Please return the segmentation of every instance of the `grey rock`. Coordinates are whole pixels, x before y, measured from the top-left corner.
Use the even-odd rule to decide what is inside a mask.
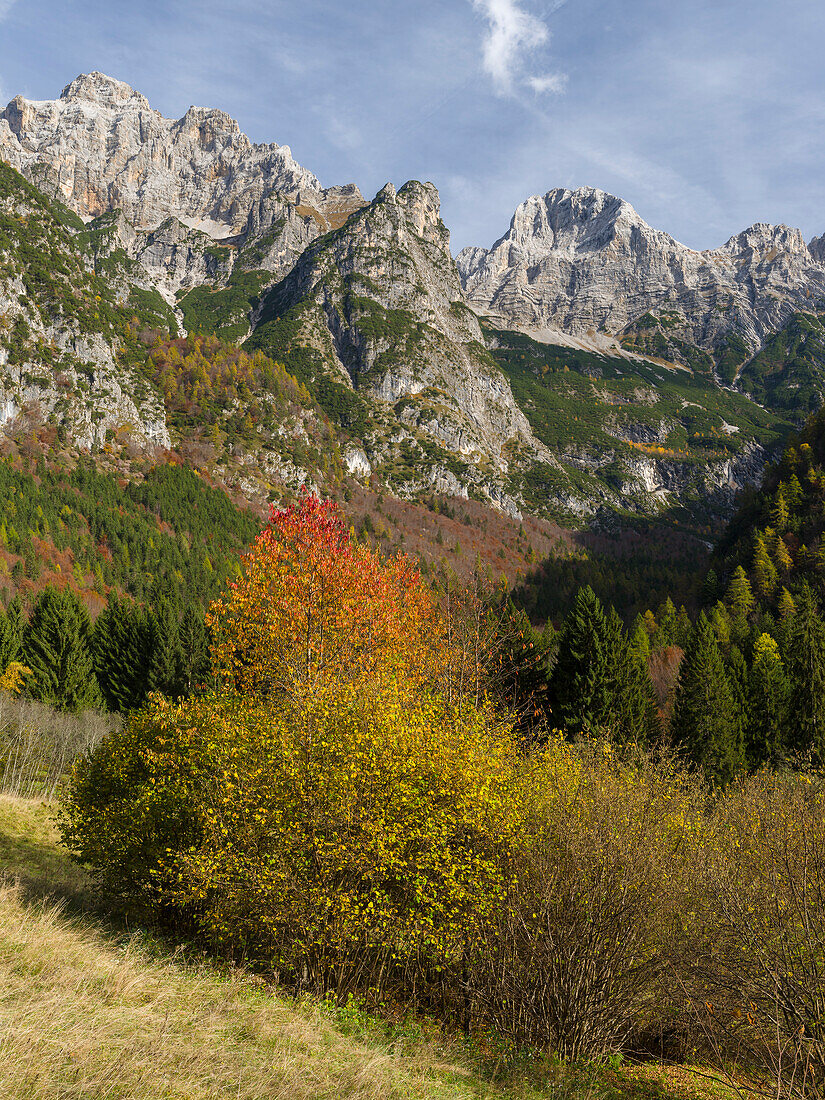
[[[569,334],[607,333],[617,335],[646,314],[668,312],[668,326],[676,336],[711,351],[727,333],[736,332],[755,351],[767,335],[781,328],[794,311],[811,309],[825,300],[825,247],[819,238],[807,246],[799,230],[757,223],[714,250],[694,251],[646,224],[629,204],[598,189],[580,188],[576,190],[556,189],[524,201],[516,210],[507,233],[489,249],[465,248],[456,259],[470,306],[503,326],[533,330],[556,329]]]
[[[432,184],[411,181],[398,191],[389,184],[339,231],[309,245],[287,277],[272,292],[264,307],[262,325],[252,340],[266,348],[266,326],[291,311],[299,311],[300,327],[294,342],[320,350],[333,377],[371,400],[383,418],[382,435],[399,443],[426,436],[465,465],[468,478],[492,499],[506,495],[502,486],[510,465],[509,453],[520,449],[555,463],[533,435],[504,375],[486,350],[478,319],[465,303],[457,271],[450,254],[448,231],[441,220],[439,194]],[[450,492],[460,488],[450,480]]]
[[[365,201],[355,185],[324,189],[314,174],[296,163],[288,146],[252,143],[233,119],[220,110],[192,107],[178,120],[167,119],[151,108],[146,98],[124,83],[95,71],[75,78],[54,101],[33,101],[17,95],[0,114],[0,157],[86,220],[119,211],[126,224],[145,235],[132,240],[129,254],[140,261],[168,292],[199,283],[210,276],[209,264],[203,260],[203,241],[223,241],[236,254],[258,243],[257,267],[282,277],[309,241],[339,224]],[[169,240],[171,224],[180,226],[172,232],[179,239]],[[187,242],[186,231],[196,231]]]

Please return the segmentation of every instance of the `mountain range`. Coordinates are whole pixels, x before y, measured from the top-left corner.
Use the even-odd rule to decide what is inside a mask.
[[[675,512],[708,523],[728,513],[738,489],[755,481],[780,439],[822,404],[825,373],[825,237],[806,242],[795,228],[756,224],[714,250],[696,252],[646,224],[628,203],[593,188],[555,189],[521,203],[504,235],[489,248],[465,248],[454,259],[432,183],[388,184],[369,202],[352,183],[327,188],[282,145],[254,145],[224,112],[192,107],[178,120],[166,120],[132,87],[99,73],[78,76],[54,101],[11,100],[0,119],[0,312],[0,422],[19,433],[21,423],[45,424],[86,450],[117,441],[144,454],[195,442],[212,448],[212,465],[249,490],[277,496],[278,487],[342,476],[375,484],[410,500],[436,492],[485,500],[515,517],[529,513],[580,523],[605,510],[645,514]]]

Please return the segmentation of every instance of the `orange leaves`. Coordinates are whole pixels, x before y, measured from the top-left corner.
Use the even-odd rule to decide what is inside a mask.
[[[430,681],[436,675],[443,629],[435,603],[416,570],[403,556],[383,561],[377,551],[353,541],[335,504],[305,492],[298,504],[272,513],[270,521],[244,560],[241,577],[210,610],[216,668],[229,688],[268,701],[283,695],[296,700],[336,683],[362,684],[389,678],[412,689]]]

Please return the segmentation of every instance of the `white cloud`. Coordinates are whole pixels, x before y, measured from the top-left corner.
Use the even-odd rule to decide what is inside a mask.
[[[517,85],[525,80],[525,63],[527,54],[549,42],[550,33],[544,22],[523,9],[519,0],[471,0],[474,7],[484,15],[488,25],[487,33],[483,45],[483,67],[492,79],[497,92],[502,95],[512,95]],[[552,78],[553,84],[546,83],[551,77],[528,77],[526,81],[537,91],[561,91],[561,77]],[[536,87],[534,81],[541,86]]]
[[[565,90],[567,83],[567,75],[562,73],[550,73],[540,76],[536,76],[528,78],[528,85],[538,94],[549,93],[556,94],[560,94]]]
[[[2,22],[8,15],[16,0],[0,0],[0,22]]]

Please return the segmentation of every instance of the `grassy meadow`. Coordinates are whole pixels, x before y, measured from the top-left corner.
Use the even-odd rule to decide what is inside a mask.
[[[171,944],[130,923],[127,914],[107,915],[99,909],[91,881],[60,846],[50,804],[0,794],[0,1096],[23,1100],[86,1098],[114,1100],[323,1100],[466,1100],[489,1097],[543,1100],[548,1097],[682,1100],[734,1096],[734,1091],[690,1068],[630,1063],[572,1068],[542,1056],[512,1056],[491,1037],[467,1041],[445,1035],[428,1021],[394,1021],[308,999],[298,1001],[268,987],[259,977],[206,960],[183,944]]]

